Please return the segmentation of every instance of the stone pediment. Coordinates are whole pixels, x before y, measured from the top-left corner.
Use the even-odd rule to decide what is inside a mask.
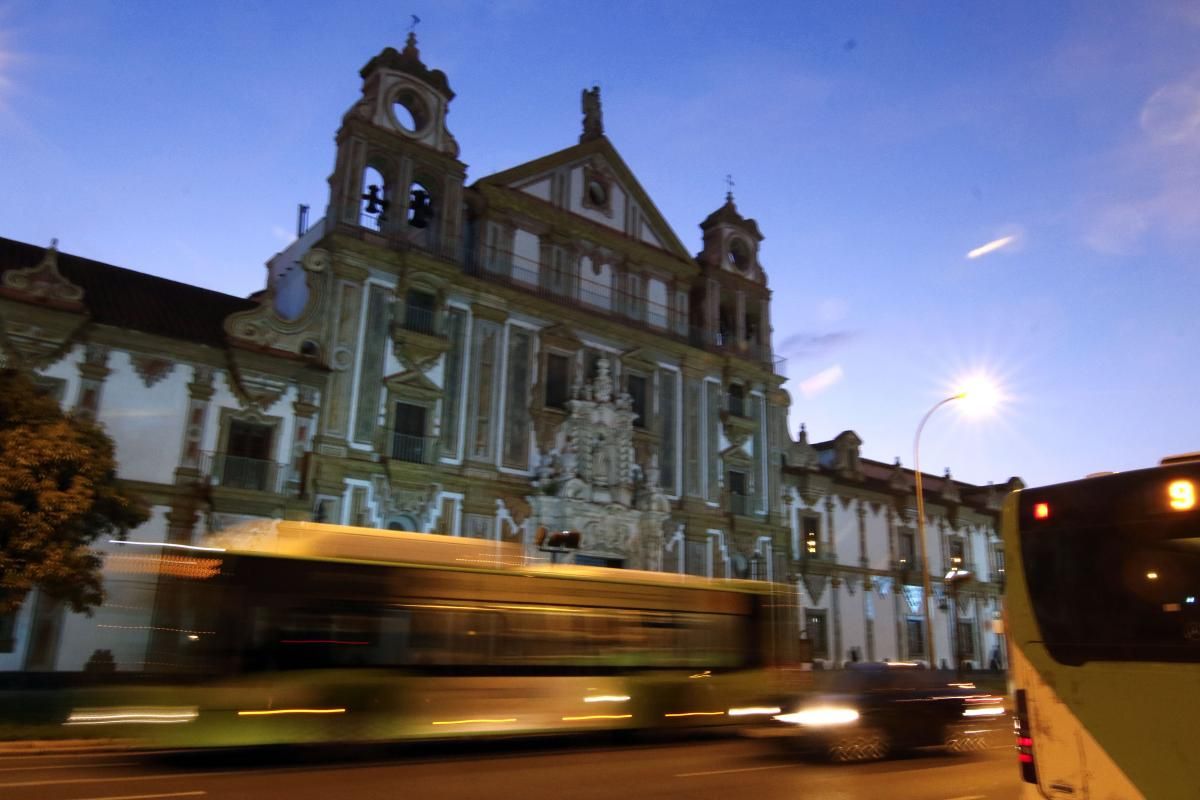
[[[539,335],[543,346],[568,351],[576,351],[584,347],[583,343],[577,336],[574,330],[564,324],[556,324],[540,330]]]
[[[608,138],[601,135],[527,163],[480,179],[476,187],[500,187],[563,209],[575,216],[583,216],[615,231],[625,232],[625,215],[617,210],[633,211],[643,242],[690,262],[691,256]],[[555,183],[562,185],[564,174],[568,179],[567,197],[556,196]]]
[[[625,368],[634,370],[648,375],[652,373],[656,367],[656,358],[644,348],[639,347],[621,354],[620,359],[622,364]]]
[[[383,382],[389,391],[399,395],[417,399],[434,400],[441,398],[443,392],[442,388],[429,379],[424,372],[417,370],[410,370],[385,377]]]

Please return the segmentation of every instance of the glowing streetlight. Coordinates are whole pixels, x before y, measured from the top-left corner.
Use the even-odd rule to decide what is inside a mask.
[[[916,536],[922,573],[923,605],[925,619],[924,634],[931,669],[937,668],[935,640],[933,628],[929,566],[925,538],[925,515],[922,472],[920,467],[919,454],[920,437],[926,423],[936,410],[947,404],[957,400],[963,401],[964,410],[973,415],[981,415],[991,411],[1000,402],[1001,394],[995,383],[982,374],[975,374],[963,380],[958,391],[935,404],[921,419],[914,438],[914,466],[917,509],[917,529]]]

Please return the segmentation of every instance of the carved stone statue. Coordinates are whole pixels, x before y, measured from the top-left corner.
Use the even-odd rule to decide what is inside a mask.
[[[583,131],[580,138],[581,143],[601,137],[603,133],[602,113],[599,86],[594,86],[591,90],[583,89],[581,100],[583,115]]]
[[[609,403],[612,397],[613,383],[610,373],[610,365],[607,357],[601,357],[597,362],[597,375],[594,382],[594,397],[596,402],[605,403]]]

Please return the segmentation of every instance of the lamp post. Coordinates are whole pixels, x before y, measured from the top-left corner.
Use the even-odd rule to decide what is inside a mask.
[[[943,406],[955,400],[961,399],[967,396],[967,392],[963,391],[945,398],[934,405],[919,422],[914,439],[914,465],[917,512],[917,529],[916,536],[922,573],[923,610],[925,618],[924,633],[927,645],[926,649],[931,669],[937,669],[936,653],[931,601],[931,591],[928,558],[925,537],[925,516],[922,475],[919,458],[920,437],[926,423],[933,413]]]

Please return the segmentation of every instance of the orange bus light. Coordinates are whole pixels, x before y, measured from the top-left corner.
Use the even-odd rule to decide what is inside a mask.
[[[1050,515],[1050,508],[1048,503],[1044,502],[1039,502],[1034,505],[1034,518],[1041,520],[1047,519]]]

